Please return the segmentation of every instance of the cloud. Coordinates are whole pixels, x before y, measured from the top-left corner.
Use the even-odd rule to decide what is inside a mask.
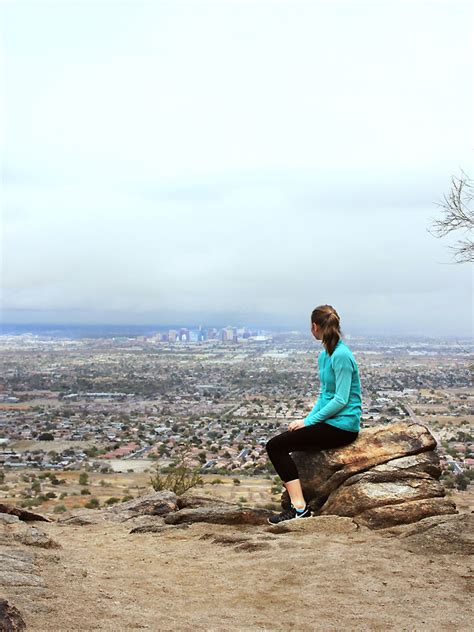
[[[426,231],[438,211],[435,204],[450,185],[450,176],[471,161],[472,95],[465,79],[472,72],[470,10],[455,1],[450,6],[394,3],[345,6],[343,13],[337,3],[268,4],[96,3],[2,6],[4,55],[2,129],[2,305],[4,317],[22,319],[31,317],[136,322],[240,318],[306,324],[306,313],[319,303],[341,305],[349,326],[411,331],[449,332],[453,326],[445,317],[445,304],[455,305],[460,316],[456,328],[470,330],[472,287],[467,267],[448,265],[450,237],[440,242]]]

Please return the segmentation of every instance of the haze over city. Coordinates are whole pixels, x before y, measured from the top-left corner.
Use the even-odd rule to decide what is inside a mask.
[[[0,116],[2,235],[2,321],[8,323],[157,324],[307,328],[313,307],[328,302],[338,310],[346,333],[445,336],[472,336],[473,308],[472,266],[455,263],[450,248],[462,234],[437,239],[428,231],[453,174],[472,173],[472,45],[471,8],[468,3],[336,2],[65,2],[59,3],[3,3],[0,8],[1,31]]]

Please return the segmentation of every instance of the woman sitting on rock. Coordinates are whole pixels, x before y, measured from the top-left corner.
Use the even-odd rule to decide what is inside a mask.
[[[283,521],[311,516],[311,510],[304,498],[298,472],[290,453],[294,451],[316,451],[344,446],[354,441],[358,436],[360,429],[360,419],[362,411],[360,382],[357,364],[351,351],[341,337],[340,320],[336,311],[331,305],[321,305],[313,310],[311,317],[311,331],[316,340],[322,340],[325,349],[320,352],[318,358],[320,381],[321,386],[319,396],[311,412],[302,420],[290,422],[288,430],[267,441],[266,448],[269,457],[288,492],[291,502],[290,508],[267,520],[273,525]]]

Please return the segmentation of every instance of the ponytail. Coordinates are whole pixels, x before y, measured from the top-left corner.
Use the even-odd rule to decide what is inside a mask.
[[[342,336],[340,328],[340,319],[335,309],[329,305],[323,305],[316,308],[313,311],[311,315],[311,321],[317,323],[323,330],[322,341],[328,354],[331,356],[339,340]]]

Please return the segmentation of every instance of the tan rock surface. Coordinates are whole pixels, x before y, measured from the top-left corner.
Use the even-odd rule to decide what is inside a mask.
[[[138,519],[121,522],[99,522],[80,526],[66,523],[42,523],[41,528],[62,545],[54,554],[42,549],[34,549],[48,595],[46,609],[33,612],[28,594],[19,592],[14,600],[31,632],[53,632],[101,630],[115,632],[134,630],[179,631],[183,630],[224,631],[309,629],[324,632],[347,630],[399,631],[468,630],[471,626],[471,603],[468,591],[471,574],[469,556],[454,550],[447,554],[441,544],[454,536],[460,527],[472,529],[472,517],[466,513],[462,523],[455,523],[456,516],[437,516],[431,527],[425,526],[442,550],[422,548],[416,538],[424,534],[413,525],[378,531],[356,525],[350,517],[322,516],[280,526],[280,533],[269,525],[221,525],[195,522],[186,528],[172,527],[157,533],[128,533]]]

